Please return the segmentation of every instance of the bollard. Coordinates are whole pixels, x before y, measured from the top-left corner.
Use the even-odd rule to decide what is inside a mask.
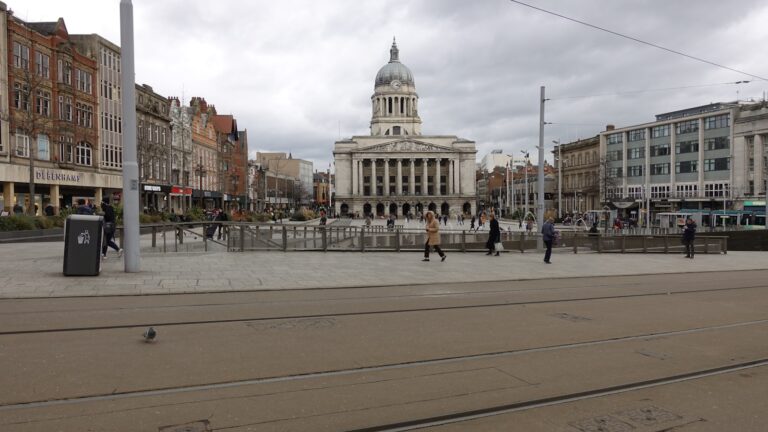
[[[704,242],[704,254],[708,254],[709,253],[708,242],[708,238],[704,237],[706,238],[703,238]],[[694,248],[695,250],[695,245]]]
[[[603,237],[598,235],[597,240],[597,247],[598,253],[602,253],[603,247]]]
[[[365,228],[361,228],[360,233],[360,252],[364,252],[365,250],[364,240],[365,236]]]
[[[167,226],[165,225],[163,225],[163,253],[166,253],[167,251],[166,242],[166,238]]]
[[[728,238],[724,236],[725,237],[721,237],[721,249],[723,252],[723,254],[727,254],[728,246],[727,247],[727,242]],[[765,216],[768,217],[768,215]]]
[[[520,252],[523,253],[524,253],[524,244],[525,234],[526,233],[522,232],[520,234],[520,242],[519,240]]]
[[[208,252],[207,238],[206,227],[207,226],[203,225],[203,235],[204,247],[204,251]]]
[[[668,240],[668,236],[664,235],[664,253],[667,254],[669,253],[669,247]]]
[[[177,235],[179,243],[179,244],[183,244],[183,240],[184,234],[183,227],[179,226],[177,226]]]
[[[466,253],[466,230],[462,230],[461,235],[461,252]]]
[[[577,233],[574,233],[573,242],[573,253],[576,254],[578,253],[578,239],[579,237]]]
[[[245,251],[245,225],[240,225],[240,251],[243,252]]]
[[[621,240],[621,252],[622,254],[625,253],[626,245],[626,236],[624,235],[622,235]]]
[[[287,244],[288,236],[287,227],[286,225],[282,225],[282,249],[284,252],[287,251]]]
[[[642,243],[643,253],[647,253],[647,238],[648,237],[644,236],[642,238]]]
[[[399,230],[395,230],[395,247],[397,252],[399,252],[401,251],[400,240],[400,232]]]
[[[178,252],[178,244],[179,238],[178,234],[179,232],[179,228],[175,226],[173,227],[174,233],[174,251],[177,252]]]
[[[152,238],[151,246],[153,249],[156,248],[156,240],[157,228],[154,224],[152,227],[152,235],[151,240]]]
[[[322,232],[322,243],[323,251],[327,252],[328,248],[328,234],[327,229],[324,228],[326,227],[323,227]]]

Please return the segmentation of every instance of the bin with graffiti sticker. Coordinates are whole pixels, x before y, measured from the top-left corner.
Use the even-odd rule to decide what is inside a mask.
[[[102,216],[80,215],[71,215],[66,218],[65,231],[65,244],[63,272],[67,276],[99,276],[101,269],[101,249],[104,236],[103,232],[104,220]]]

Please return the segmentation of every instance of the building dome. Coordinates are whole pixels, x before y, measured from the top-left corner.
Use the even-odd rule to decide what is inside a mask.
[[[385,85],[389,85],[392,81],[396,80],[403,84],[415,85],[412,73],[409,68],[399,61],[399,52],[395,40],[390,50],[390,61],[379,70],[376,76],[375,86]]]

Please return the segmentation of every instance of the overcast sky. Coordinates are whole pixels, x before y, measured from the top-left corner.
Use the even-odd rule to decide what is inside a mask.
[[[137,83],[150,85],[163,96],[205,97],[222,114],[235,114],[240,129],[248,129],[250,151],[291,151],[294,156],[314,161],[316,169],[326,170],[332,158],[333,143],[341,136],[369,135],[370,99],[377,70],[388,62],[392,37],[396,35],[402,61],[413,72],[420,101],[423,134],[455,135],[476,141],[479,160],[493,148],[516,154],[526,148],[534,157],[538,138],[540,85],[547,87],[546,132],[547,159],[551,161],[552,140],[568,141],[593,136],[610,124],[625,126],[653,120],[655,114],[720,101],[764,97],[768,83],[630,41],[504,0],[270,0],[134,0]],[[530,4],[763,77],[768,77],[768,2],[757,0],[622,0],[528,0]],[[97,33],[119,45],[119,0],[4,0],[19,18],[29,21],[53,21],[62,16],[70,33]],[[694,88],[619,95],[614,93],[698,85]],[[751,79],[749,84],[710,85]],[[568,97],[615,94],[610,96],[567,99]]]

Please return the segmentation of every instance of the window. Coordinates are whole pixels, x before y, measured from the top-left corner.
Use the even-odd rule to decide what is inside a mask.
[[[670,164],[668,163],[661,163],[659,164],[651,164],[650,168],[651,174],[652,175],[664,175],[669,174]]]
[[[395,135],[401,135],[401,127],[399,126],[394,126],[392,129],[392,134]]]
[[[632,166],[628,166],[627,175],[627,177],[638,177],[643,176],[643,166],[641,165],[636,165]]]
[[[91,147],[88,143],[84,142],[78,142],[76,150],[76,164],[80,165],[91,166],[91,156],[92,152]]]
[[[76,88],[81,91],[90,94],[92,93],[92,75],[85,71],[78,69],[75,70],[76,84]]]
[[[25,46],[18,42],[14,42],[13,54],[14,60],[14,65],[16,68],[29,69],[29,47]]]
[[[58,81],[67,84],[71,85],[72,71],[72,66],[71,62],[59,59],[58,62]]]
[[[729,137],[718,137],[716,138],[706,139],[704,143],[705,150],[714,150],[729,149]]]
[[[37,158],[41,160],[50,160],[50,144],[48,136],[44,134],[40,134],[37,139],[38,143],[37,154]]]
[[[698,161],[682,161],[676,163],[675,172],[679,174],[682,173],[693,173],[697,172],[697,167]]]
[[[726,157],[725,158],[705,159],[704,162],[704,172],[713,171],[722,171],[730,169],[730,158]]]
[[[608,144],[619,144],[623,142],[622,135],[623,137],[623,133],[615,133],[614,134],[610,134],[607,138]]]
[[[681,134],[697,132],[699,128],[699,124],[698,120],[692,120],[688,121],[681,122],[676,124],[676,133]]]
[[[46,79],[50,79],[50,57],[47,55],[36,51],[36,71],[38,76],[41,76]]]
[[[15,108],[20,110],[29,111],[30,107],[30,96],[29,87],[26,85],[22,85],[18,83],[14,83],[14,104]]]
[[[72,121],[73,117],[72,106],[72,98],[69,96],[59,96],[59,119],[68,121]]]
[[[17,129],[16,134],[16,156],[21,157],[29,157],[29,137],[23,134],[21,130]]]
[[[657,126],[652,128],[652,138],[666,137],[670,135],[670,126],[671,125],[667,124],[665,125]]]
[[[650,148],[652,157],[657,156],[666,156],[670,154],[670,145],[668,144],[661,144],[659,145],[651,146]]]
[[[37,91],[36,106],[36,112],[41,115],[48,117],[50,116],[51,108],[51,94],[48,92],[39,90]]]
[[[628,185],[627,192],[628,197],[638,199],[643,197],[643,187],[641,186],[629,186]]]
[[[73,163],[73,147],[72,143],[73,141],[71,137],[64,136],[60,136],[59,141],[59,157],[61,162],[68,163]]]
[[[628,149],[627,154],[627,159],[640,159],[645,157],[645,149],[641,147],[636,148]]]
[[[93,108],[90,106],[85,104],[77,103],[76,106],[76,121],[78,125],[88,128],[93,128]]]
[[[725,183],[713,183],[709,184],[704,184],[705,192],[705,197],[724,197],[729,195],[729,184]]]
[[[682,198],[697,197],[698,193],[698,184],[676,184],[677,197]]]
[[[682,154],[698,152],[699,150],[698,140],[693,140],[691,141],[681,141],[676,144],[676,154]]]
[[[729,127],[729,114],[724,114],[722,115],[714,116],[705,118],[704,125],[704,130],[723,128]]]
[[[615,178],[621,178],[623,175],[623,168],[621,167],[610,167],[612,168],[608,168],[608,177]]]
[[[651,186],[651,197],[654,198],[668,198],[670,195],[670,186]]]
[[[632,142],[633,141],[640,141],[645,139],[645,129],[636,129],[638,130],[633,130],[629,132],[629,137],[628,141]]]

